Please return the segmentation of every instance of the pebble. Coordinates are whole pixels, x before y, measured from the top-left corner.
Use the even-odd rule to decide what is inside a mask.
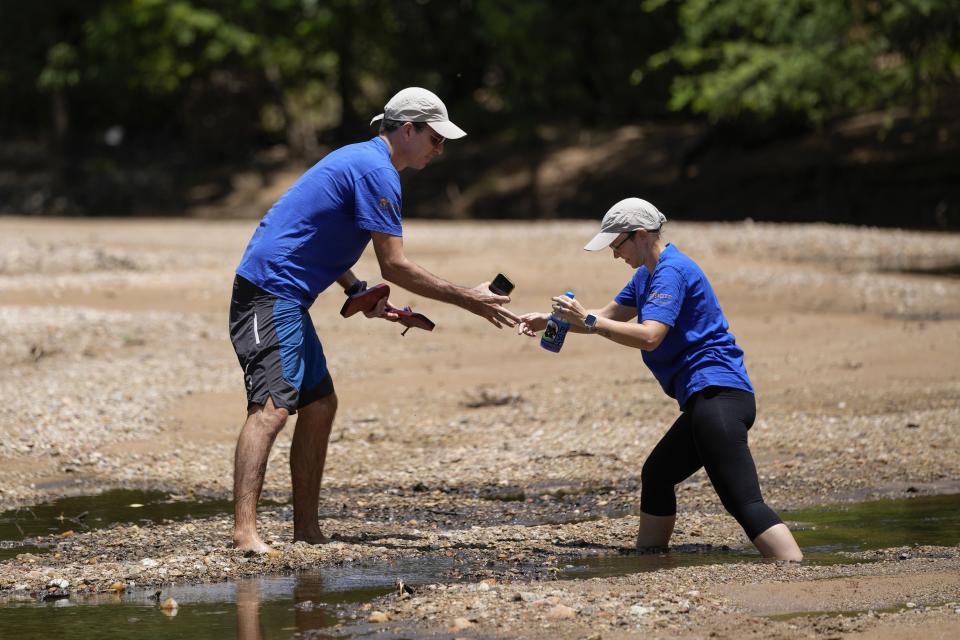
[[[564,620],[576,617],[576,610],[562,604],[557,604],[550,609],[544,616],[549,620]]]
[[[391,617],[387,613],[380,611],[372,611],[366,620],[371,623],[384,623],[389,621]]]
[[[472,622],[466,618],[462,617],[456,617],[448,627],[449,631],[453,632],[457,632],[462,631],[469,629],[475,625]]]

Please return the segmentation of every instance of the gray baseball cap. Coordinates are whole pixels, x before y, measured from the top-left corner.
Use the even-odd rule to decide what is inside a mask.
[[[384,119],[406,122],[425,122],[438,134],[446,139],[459,139],[468,134],[449,120],[447,109],[439,97],[430,91],[419,87],[408,87],[395,94],[387,103],[382,114],[376,116],[371,120],[371,124],[379,120]]]
[[[583,249],[590,251],[597,251],[607,248],[614,239],[622,233],[643,229],[649,231],[659,231],[660,227],[667,221],[665,216],[650,202],[636,197],[631,197],[620,201],[613,205],[604,216],[601,223],[601,230]]]

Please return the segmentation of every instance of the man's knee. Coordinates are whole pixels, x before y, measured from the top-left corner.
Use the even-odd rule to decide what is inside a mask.
[[[267,403],[264,405],[254,409],[251,414],[255,419],[255,423],[258,428],[274,436],[278,434],[284,427],[289,416],[289,411],[284,408],[279,408],[274,406],[272,400],[268,398]]]
[[[322,403],[326,408],[329,412],[335,413],[338,407],[338,398],[336,392],[332,392],[323,398],[319,399],[318,402]]]
[[[338,399],[335,391],[330,393],[312,401],[308,404],[300,408],[299,413],[302,416],[332,417],[336,413],[338,406]]]

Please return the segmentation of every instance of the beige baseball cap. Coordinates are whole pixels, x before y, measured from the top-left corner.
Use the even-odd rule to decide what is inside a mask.
[[[371,120],[371,124],[382,119],[394,120],[406,122],[425,122],[438,134],[446,139],[459,139],[468,134],[449,120],[447,109],[439,97],[430,91],[419,87],[408,87],[395,94],[387,103],[382,114],[376,116]]]
[[[631,197],[620,201],[613,205],[604,216],[601,225],[601,230],[583,249],[590,251],[597,251],[607,248],[614,239],[622,233],[643,229],[649,231],[659,231],[661,226],[667,221],[665,216],[650,202],[636,197]]]

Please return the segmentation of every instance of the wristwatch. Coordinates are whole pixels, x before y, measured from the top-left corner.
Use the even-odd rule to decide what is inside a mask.
[[[584,326],[591,332],[596,331],[596,323],[598,319],[596,315],[592,314],[587,314],[584,320]]]
[[[359,279],[354,281],[352,285],[344,290],[345,295],[349,297],[364,291],[367,289],[367,283]]]

